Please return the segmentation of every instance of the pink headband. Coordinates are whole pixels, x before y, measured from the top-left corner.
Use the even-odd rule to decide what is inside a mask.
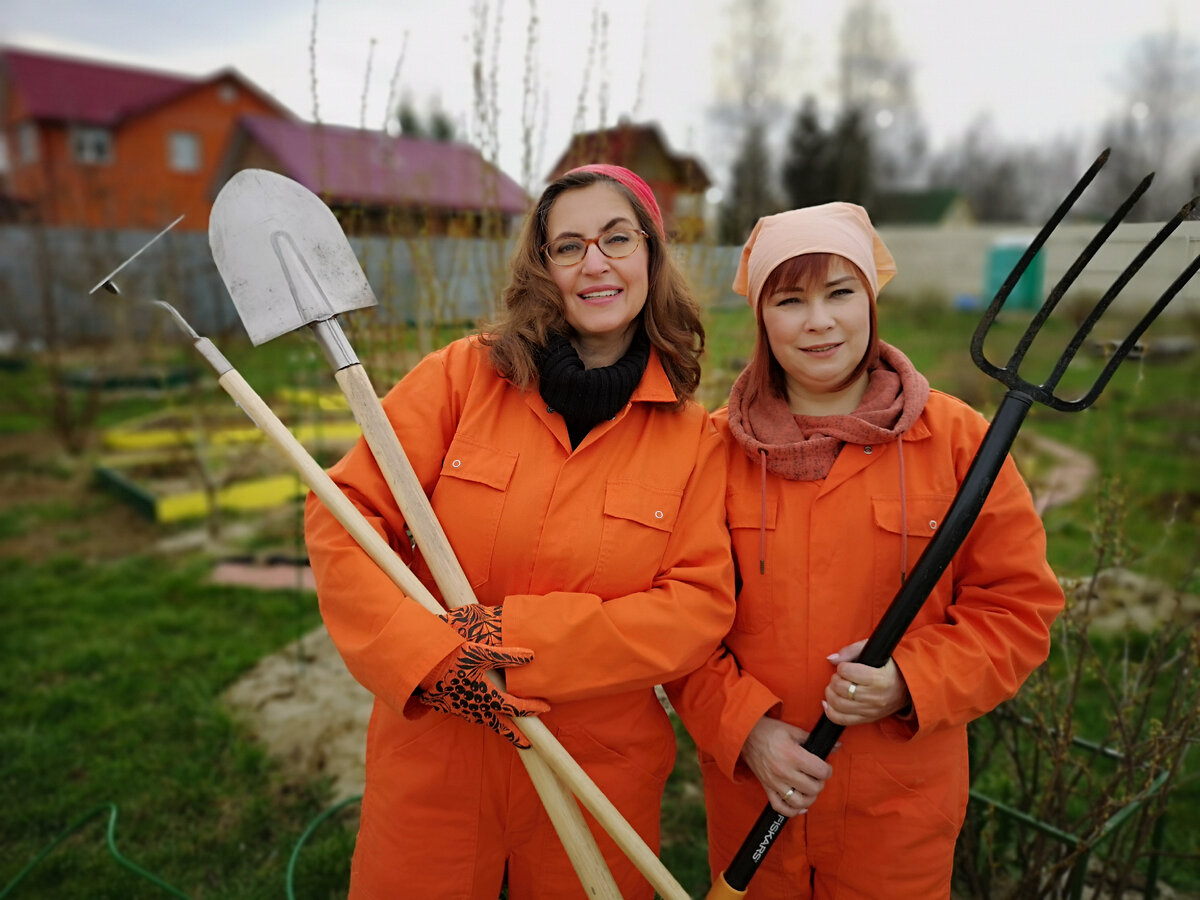
[[[605,176],[620,183],[631,191],[643,205],[657,225],[660,237],[665,235],[662,215],[654,194],[648,184],[640,177],[629,169],[620,166],[608,164],[589,164],[572,169],[564,174],[593,173]]]

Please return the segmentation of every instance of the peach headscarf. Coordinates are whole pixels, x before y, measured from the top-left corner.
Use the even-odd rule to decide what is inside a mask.
[[[872,299],[877,298],[879,290],[897,273],[894,259],[876,232],[865,209],[857,205],[844,202],[831,203],[798,209],[760,218],[744,246],[733,286],[735,292],[748,297],[751,306],[756,308],[762,288],[768,276],[777,266],[790,258],[811,253],[829,253],[844,257],[858,266],[868,280]]]

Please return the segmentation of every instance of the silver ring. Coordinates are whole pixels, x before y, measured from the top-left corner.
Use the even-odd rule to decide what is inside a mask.
[[[794,787],[789,789],[787,792],[782,795],[782,801],[787,802],[792,795],[796,792]]]
[[[849,698],[853,700],[855,697],[856,690],[858,685],[854,683],[850,683],[848,691]]]

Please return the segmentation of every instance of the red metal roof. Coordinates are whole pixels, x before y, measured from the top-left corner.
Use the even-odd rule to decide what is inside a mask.
[[[99,125],[114,125],[131,115],[193,88],[209,79],[170,74],[4,47],[0,54],[10,79],[25,102],[32,118],[43,120],[71,121]]]
[[[264,116],[245,116],[239,122],[248,136],[278,161],[284,174],[332,201],[377,205],[412,205],[438,209],[469,210],[492,207],[506,213],[523,214],[530,203],[521,185],[484,160],[480,152],[469,144],[390,136],[378,131],[283,120]]]

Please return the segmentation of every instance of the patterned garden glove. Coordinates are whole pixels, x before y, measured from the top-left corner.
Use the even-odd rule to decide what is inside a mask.
[[[536,715],[549,711],[550,706],[541,700],[520,698],[494,687],[484,674],[489,669],[498,669],[528,664],[533,658],[533,651],[525,648],[498,648],[467,641],[447,657],[440,669],[422,682],[423,689],[419,696],[420,701],[436,709],[489,727],[521,749],[530,748],[530,742],[507,720],[512,717]]]
[[[486,606],[479,604],[469,604],[447,612],[445,616],[446,622],[456,629],[465,640],[491,647],[499,647],[502,642],[502,606]]]

